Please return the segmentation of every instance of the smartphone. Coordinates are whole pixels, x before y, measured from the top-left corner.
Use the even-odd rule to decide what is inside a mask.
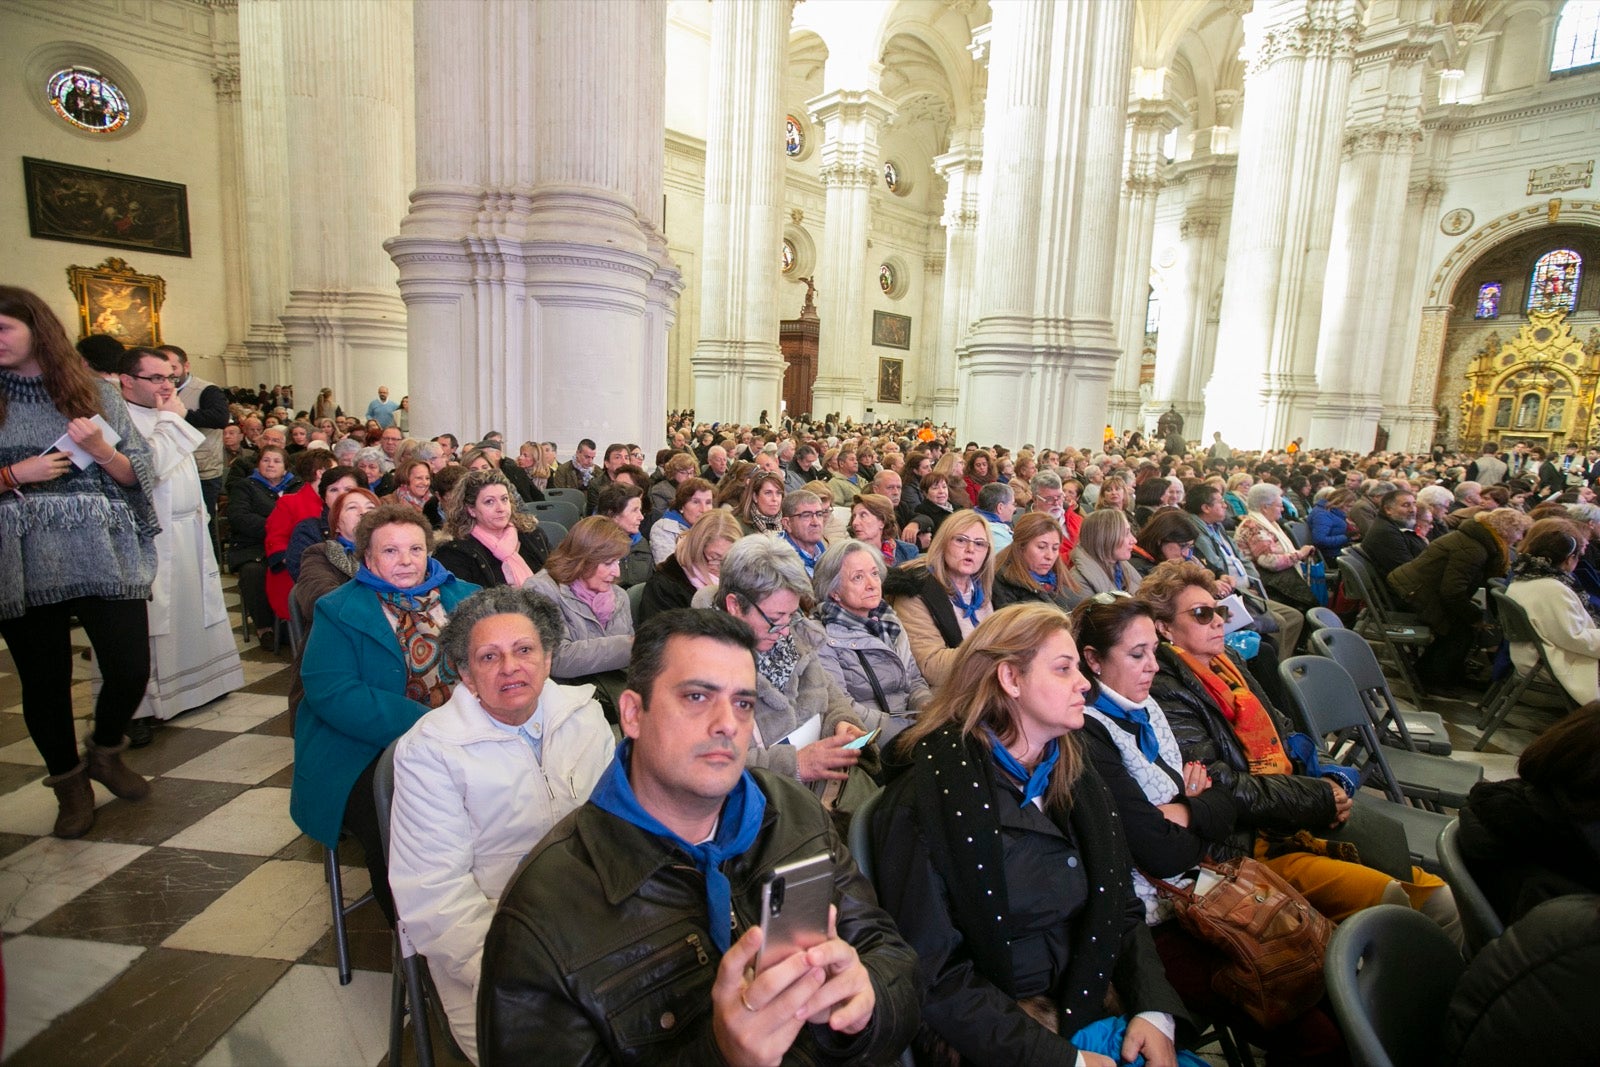
[[[758,972],[827,940],[829,912],[833,894],[833,860],[826,852],[776,868],[764,881],[762,887],[760,924],[764,937],[755,967]]]
[[[842,746],[845,750],[858,750],[863,749],[869,744],[873,742],[881,732],[881,727],[858,737],[852,741]]]

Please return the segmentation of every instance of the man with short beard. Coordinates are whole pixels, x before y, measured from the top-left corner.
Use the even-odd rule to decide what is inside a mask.
[[[1380,580],[1386,580],[1389,572],[1419,556],[1427,544],[1415,532],[1417,508],[1415,494],[1407,490],[1397,489],[1385,494],[1379,501],[1379,515],[1374,518],[1361,542],[1362,553],[1369,559]]]

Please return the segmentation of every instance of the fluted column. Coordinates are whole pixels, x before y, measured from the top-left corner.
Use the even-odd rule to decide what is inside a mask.
[[[811,118],[825,128],[819,175],[826,192],[824,235],[818,266],[818,309],[821,319],[818,350],[818,374],[813,387],[813,413],[837,412],[860,420],[865,410],[861,353],[870,343],[869,286],[877,284],[875,265],[869,264],[870,189],[879,181],[878,134],[894,107],[888,98],[870,89],[838,89],[807,102]]]
[[[1430,278],[1430,267],[1422,258],[1422,249],[1441,213],[1443,184],[1425,173],[1411,180],[1398,243],[1399,262],[1395,277],[1395,299],[1389,331],[1388,353],[1384,366],[1381,392],[1385,402],[1381,423],[1390,429],[1390,448],[1425,452],[1431,445],[1439,415],[1435,405],[1438,371],[1444,339],[1444,323],[1440,324],[1438,333],[1423,346],[1428,355],[1421,363],[1413,356],[1419,333],[1430,329],[1425,305]],[[1463,442],[1468,448],[1477,442]],[[1454,424],[1460,426],[1459,415]]]
[[[1212,292],[1215,287],[1220,266],[1217,251],[1223,206],[1216,204],[1199,204],[1187,209],[1180,225],[1179,257],[1169,274],[1181,282],[1169,288],[1162,303],[1150,408],[1159,414],[1174,406],[1184,418],[1185,435],[1192,439],[1198,438],[1204,407],[1201,399],[1206,373],[1201,355]]]
[[[666,339],[681,282],[661,236],[666,7],[657,0],[591,5],[503,0],[491,3],[420,0],[416,4],[416,187],[409,212],[386,247],[395,261],[409,318],[409,353],[414,427],[469,435],[490,429],[554,440],[566,450],[582,435],[605,440],[659,441],[666,414]]]
[[[246,383],[287,384],[293,380],[288,347],[280,317],[289,294],[289,221],[287,107],[284,76],[283,5],[262,0],[247,0],[239,6],[241,173],[243,227],[247,238],[242,245],[248,309],[244,346],[250,365]]]
[[[1205,437],[1218,430],[1233,447],[1256,448],[1281,445],[1308,432],[1316,392],[1315,363],[1319,316],[1334,213],[1340,146],[1354,50],[1365,0],[1259,0],[1245,18],[1247,66],[1234,217],[1230,237],[1215,366],[1206,393]]]
[[[706,418],[754,423],[761,411],[779,410],[784,363],[778,344],[778,311],[771,298],[780,269],[783,148],[777,132],[782,126],[781,92],[792,0],[714,0],[711,7],[712,41],[701,284],[700,337],[692,360],[695,410]]]
[[[290,197],[290,291],[281,317],[292,356],[294,380],[299,395],[308,396],[327,385],[351,407],[383,383],[397,396],[407,393],[405,309],[397,289],[395,271],[381,244],[404,214],[410,180],[411,8],[398,0],[348,0],[334,5],[317,0],[280,0],[283,12]]]
[[[974,323],[959,353],[963,435],[982,441],[1011,440],[1099,441],[1117,349],[1113,325],[1113,285],[1133,9],[1127,4],[1055,4],[1039,0],[994,5],[976,263],[978,289],[973,308]]]
[[[221,223],[223,234],[223,275],[225,287],[224,319],[226,326],[226,343],[219,355],[220,372],[209,372],[219,384],[254,386],[260,379],[251,377],[251,360],[244,344],[248,329],[249,299],[243,255],[248,243],[241,165],[243,146],[241,112],[240,61],[237,38],[237,0],[224,0],[211,7],[213,50],[212,79],[217,101]]]
[[[934,158],[933,166],[947,187],[941,224],[945,232],[944,274],[939,331],[936,341],[932,394],[932,415],[936,424],[956,423],[959,393],[957,387],[957,347],[969,322],[975,280],[974,269],[982,154],[972,130],[947,152]]]

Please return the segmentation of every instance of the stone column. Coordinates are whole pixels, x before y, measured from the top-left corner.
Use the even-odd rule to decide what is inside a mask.
[[[289,348],[280,319],[289,291],[289,200],[283,38],[284,5],[250,0],[239,7],[241,115],[241,172],[243,227],[247,237],[242,246],[248,305],[244,347],[250,361],[245,385],[291,383]],[[341,397],[342,402],[351,403],[353,398]]]
[[[290,348],[297,396],[311,397],[319,387],[331,386],[348,409],[355,409],[383,383],[398,397],[407,392],[405,311],[383,243],[404,214],[410,180],[411,8],[398,0],[350,0],[334,5],[315,0],[282,0],[287,118],[290,270],[289,299],[280,316]]]
[[[235,31],[237,27],[237,3],[230,0],[212,8],[214,52],[212,79],[218,103],[218,133],[223,241],[223,273],[226,285],[225,302],[226,344],[218,355],[220,370],[204,373],[220,384],[254,386],[260,379],[251,377],[251,360],[244,343],[248,329],[249,299],[243,255],[248,246],[241,165],[243,146],[241,111],[240,59]]]
[[[1117,207],[1121,177],[1133,8],[1125,4],[1054,4],[1038,0],[995,5],[985,127],[973,325],[960,352],[963,436],[983,441],[1024,440],[1086,443],[1099,441],[1117,349],[1112,322]]]
[[[1232,222],[1215,365],[1207,390],[1203,440],[1218,430],[1231,445],[1250,449],[1277,446],[1307,433],[1316,390],[1315,357],[1320,307],[1333,220],[1340,145],[1353,56],[1364,0],[1260,0],[1244,18],[1248,61],[1234,203],[1240,207]]]
[[[1399,263],[1395,278],[1395,302],[1392,313],[1381,390],[1385,403],[1381,418],[1390,431],[1390,448],[1425,452],[1431,445],[1439,413],[1434,405],[1444,336],[1443,325],[1427,345],[1428,357],[1420,363],[1413,356],[1419,331],[1428,331],[1426,302],[1431,265],[1422,261],[1423,250],[1441,213],[1444,184],[1425,174],[1411,181],[1398,244]],[[1419,377],[1419,368],[1432,368]],[[1460,426],[1459,413],[1454,424]]]
[[[958,402],[956,350],[969,323],[972,298],[976,280],[974,273],[975,239],[982,158],[975,131],[964,131],[963,135],[952,138],[952,150],[933,159],[934,170],[948,184],[941,221],[945,234],[943,293],[932,386],[932,416],[935,424],[956,423]]]
[[[1182,283],[1169,288],[1162,304],[1151,405],[1158,416],[1175,406],[1184,419],[1185,437],[1198,440],[1204,408],[1201,399],[1206,373],[1201,357],[1211,296],[1215,288],[1220,265],[1217,250],[1223,205],[1202,202],[1187,209],[1180,225],[1179,259],[1170,273]]]
[[[875,89],[837,89],[807,103],[813,121],[825,127],[819,175],[826,193],[823,245],[818,259],[818,310],[821,318],[817,377],[813,386],[813,413],[836,412],[859,419],[865,414],[860,354],[869,347],[871,336],[867,300],[870,286],[877,284],[875,264],[869,264],[870,189],[879,181],[878,134],[894,108],[892,102]]]
[[[779,411],[784,361],[778,343],[779,313],[771,298],[780,270],[783,148],[781,92],[792,0],[714,0],[711,7],[712,44],[701,283],[700,338],[692,359],[695,409],[704,419],[754,423],[761,411]]]
[[[416,4],[417,186],[399,233],[385,244],[400,270],[400,289],[407,307],[414,428],[469,436],[497,427],[511,436],[553,439],[566,451],[580,439],[659,441],[666,415],[666,338],[681,282],[661,235],[666,7],[657,0],[597,5],[513,3],[463,4],[450,0],[421,0]]]

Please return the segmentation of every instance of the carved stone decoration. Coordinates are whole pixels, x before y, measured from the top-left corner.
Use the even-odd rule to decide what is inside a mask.
[[[1471,210],[1464,208],[1457,208],[1447,213],[1440,221],[1440,231],[1449,236],[1458,236],[1466,232],[1471,228],[1475,217]]]
[[[1594,167],[1594,159],[1583,163],[1558,164],[1530,169],[1526,195],[1538,195],[1591,186]]]

